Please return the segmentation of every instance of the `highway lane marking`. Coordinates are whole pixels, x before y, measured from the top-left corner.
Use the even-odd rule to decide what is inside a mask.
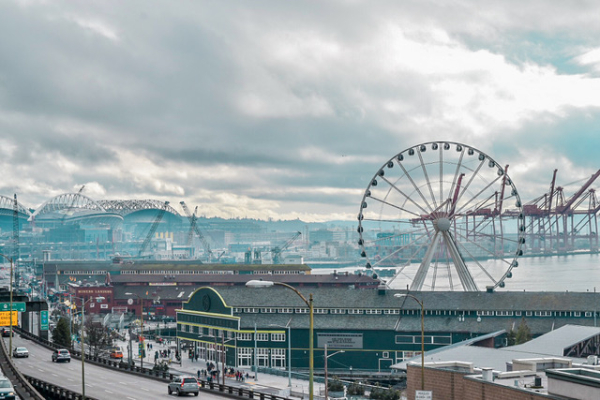
[[[113,394],[114,392],[107,390],[105,390],[106,393]]]

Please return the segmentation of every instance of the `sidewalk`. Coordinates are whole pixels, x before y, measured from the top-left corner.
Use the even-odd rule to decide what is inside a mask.
[[[249,374],[250,377],[243,382],[238,381],[234,378],[225,377],[225,384],[230,386],[247,388],[262,392],[276,394],[281,396],[301,398],[308,398],[308,388],[309,384],[308,380],[292,379],[291,381],[292,385],[291,396],[289,394],[289,381],[288,376],[279,376],[259,372],[256,377],[254,372],[249,368],[236,368],[236,370]],[[181,359],[181,364],[175,360],[174,348],[175,340],[172,340],[169,347],[166,343],[160,344],[153,340],[146,340],[146,344],[151,344],[152,349],[146,351],[146,356],[144,359],[144,367],[151,368],[154,366],[155,352],[165,350],[172,348],[171,353],[170,372],[174,374],[183,374],[197,376],[199,370],[206,370],[206,360],[200,359],[196,362],[187,357],[187,353],[185,350]],[[125,363],[128,358],[128,352],[127,347],[130,341],[115,341],[115,345],[121,346],[124,356]],[[135,357],[138,353],[138,343],[132,340],[134,362],[140,366],[140,359]],[[314,383],[314,398],[319,397],[319,389],[323,387],[323,383]],[[223,383],[223,377],[221,374],[218,379],[219,383]],[[218,363],[217,367],[218,371],[222,369],[221,363]],[[159,360],[167,360],[160,357]]]

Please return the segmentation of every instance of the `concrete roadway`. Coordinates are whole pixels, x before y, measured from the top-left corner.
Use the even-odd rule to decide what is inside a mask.
[[[134,400],[157,399],[175,397],[168,395],[166,383],[149,378],[139,377],[134,375],[116,371],[86,363],[85,368],[85,379],[86,395],[102,400],[126,399]],[[70,363],[52,363],[51,358],[52,351],[16,335],[13,339],[13,347],[24,346],[29,350],[29,358],[14,358],[13,360],[18,369],[24,374],[58,385],[75,392],[82,393],[82,383],[81,362],[73,358]],[[223,397],[211,393],[201,392],[200,398],[205,399],[223,400]],[[8,348],[8,338],[4,338],[5,342]]]

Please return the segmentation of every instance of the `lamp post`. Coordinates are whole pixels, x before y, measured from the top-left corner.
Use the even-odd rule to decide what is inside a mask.
[[[291,326],[290,328],[291,318],[290,320],[286,326],[279,325],[275,324],[271,324],[268,326],[274,326],[278,327],[285,328],[288,330],[288,335],[287,339],[288,343],[288,385],[291,391],[292,384],[291,381],[291,362],[292,358],[291,351]]]
[[[138,297],[137,298],[140,304],[140,322],[141,336],[141,340],[142,348],[140,353],[141,365],[141,369],[143,373],[143,365],[144,357],[143,357],[145,350],[144,338],[143,317],[143,303],[142,299],[138,294],[130,292],[126,292],[125,295]]]
[[[85,326],[85,305],[92,300],[99,302],[106,298],[99,296],[97,297],[92,297],[87,300],[81,297],[72,297],[76,299],[80,299],[82,303],[81,310],[82,319],[81,324],[81,337],[82,353],[81,357],[82,371],[82,400],[86,400],[85,391],[85,354],[86,356],[85,347],[85,336],[84,332]]]
[[[256,280],[251,280],[246,283],[246,287],[257,288],[263,288],[275,286],[282,286],[295,292],[304,302],[308,306],[309,310],[310,323],[309,324],[309,400],[314,400],[313,386],[314,364],[314,337],[313,339],[314,325],[313,300],[312,292],[309,296],[308,300],[295,288],[285,283],[279,282]]]
[[[343,353],[346,351],[342,350],[338,351],[329,355],[327,353],[328,347],[327,343],[325,343],[324,348],[324,359],[325,387],[325,400],[329,400],[328,393],[328,358],[333,356],[339,353]]]
[[[399,298],[409,297],[416,301],[421,307],[421,390],[424,390],[424,303],[418,299],[413,295],[409,294],[395,294],[394,297]]]
[[[13,260],[0,252],[0,255],[10,262],[10,294],[9,323],[10,327],[9,348],[9,356],[12,360],[12,351],[13,323],[13,317],[12,319],[13,313]]]

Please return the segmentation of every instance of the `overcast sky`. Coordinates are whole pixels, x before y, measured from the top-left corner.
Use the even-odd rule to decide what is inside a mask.
[[[525,202],[548,191],[553,169],[558,168],[558,183],[566,186],[586,179],[600,167],[600,2],[596,1],[177,1],[6,1],[0,1],[0,193],[33,208],[59,194],[76,191],[85,184],[85,194],[94,199],[169,199],[176,207],[182,199],[206,216],[323,220],[356,219],[362,195],[371,178],[385,162],[399,152],[422,142],[442,140],[461,142],[481,150],[503,165],[510,164],[509,172]]]

